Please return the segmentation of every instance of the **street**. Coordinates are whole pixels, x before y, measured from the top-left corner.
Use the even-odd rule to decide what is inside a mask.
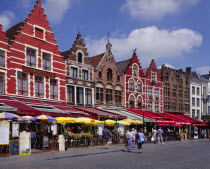
[[[101,146],[88,148],[78,148],[70,149],[64,152],[51,152],[34,154],[27,156],[13,156],[4,158],[0,158],[0,169],[33,169],[37,168],[46,169],[61,169],[65,168],[84,169],[134,169],[138,168],[145,169],[210,169],[210,164],[209,160],[210,154],[210,149],[208,140],[190,141],[186,141],[178,142],[180,141],[167,142],[163,145],[149,143],[143,144],[143,152],[139,153],[135,148],[132,152],[124,152],[121,150],[126,148],[122,145],[112,145],[109,149],[105,149]]]

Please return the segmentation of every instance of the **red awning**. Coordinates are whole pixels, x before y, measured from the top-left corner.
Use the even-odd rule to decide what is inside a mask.
[[[128,118],[125,116],[120,116],[116,114],[100,110],[95,108],[87,107],[75,107],[76,109],[81,110],[90,114],[96,118],[94,119],[98,119],[100,117],[116,118],[114,117],[122,118]]]
[[[175,121],[176,124],[183,124],[190,125],[191,123],[190,122],[186,120],[172,115],[167,113],[155,113],[161,116],[169,118]]]
[[[155,119],[156,121],[156,123],[168,123],[172,124],[176,122],[170,118],[161,116],[162,115],[158,115],[161,113],[155,113],[147,111],[138,110],[136,109],[137,110],[133,109],[128,109],[128,111],[132,111],[133,112],[142,115],[140,116],[145,116],[149,118]]]

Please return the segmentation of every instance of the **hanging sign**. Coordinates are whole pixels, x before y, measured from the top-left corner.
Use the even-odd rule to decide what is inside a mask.
[[[19,137],[19,122],[14,122],[13,120],[12,125],[12,137]]]
[[[19,141],[20,139],[19,146],[19,154],[22,155],[27,155],[31,154],[31,141],[30,132],[22,132],[20,133],[20,137]]]
[[[9,135],[10,123],[7,121],[0,121],[0,145],[8,145],[9,143]]]

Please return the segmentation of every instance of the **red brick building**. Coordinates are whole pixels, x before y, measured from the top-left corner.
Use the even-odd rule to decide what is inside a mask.
[[[125,104],[126,108],[135,109],[149,110],[155,112],[162,112],[163,110],[162,83],[156,66],[154,61],[153,59],[148,69],[144,70],[142,68],[138,59],[138,57],[135,51],[134,52],[132,58],[127,60],[123,61],[117,63],[122,76],[124,76],[125,100]]]
[[[120,107],[124,105],[124,94],[123,81],[124,81],[120,73],[111,50],[112,45],[108,42],[106,46],[106,52],[92,57],[90,59],[92,64],[94,68],[95,91],[95,105],[98,106],[107,106],[111,107],[115,106]]]

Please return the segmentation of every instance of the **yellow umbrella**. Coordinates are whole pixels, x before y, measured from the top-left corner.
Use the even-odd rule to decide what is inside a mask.
[[[125,125],[129,125],[131,124],[125,121],[121,120],[122,121],[118,121],[117,123]]]
[[[136,125],[137,123],[135,120],[131,119],[125,119],[123,120],[133,125]]]
[[[143,124],[143,122],[139,120],[135,120],[137,124]]]
[[[105,124],[108,126],[114,126],[115,122],[116,121],[112,120],[108,119],[109,120],[105,120]]]
[[[58,117],[54,118],[56,119],[58,123],[75,123],[76,119],[75,121],[75,118],[65,117]]]
[[[90,118],[85,117],[82,117],[74,119],[76,120],[75,123],[83,123],[87,124],[93,122],[94,122],[94,120]]]

